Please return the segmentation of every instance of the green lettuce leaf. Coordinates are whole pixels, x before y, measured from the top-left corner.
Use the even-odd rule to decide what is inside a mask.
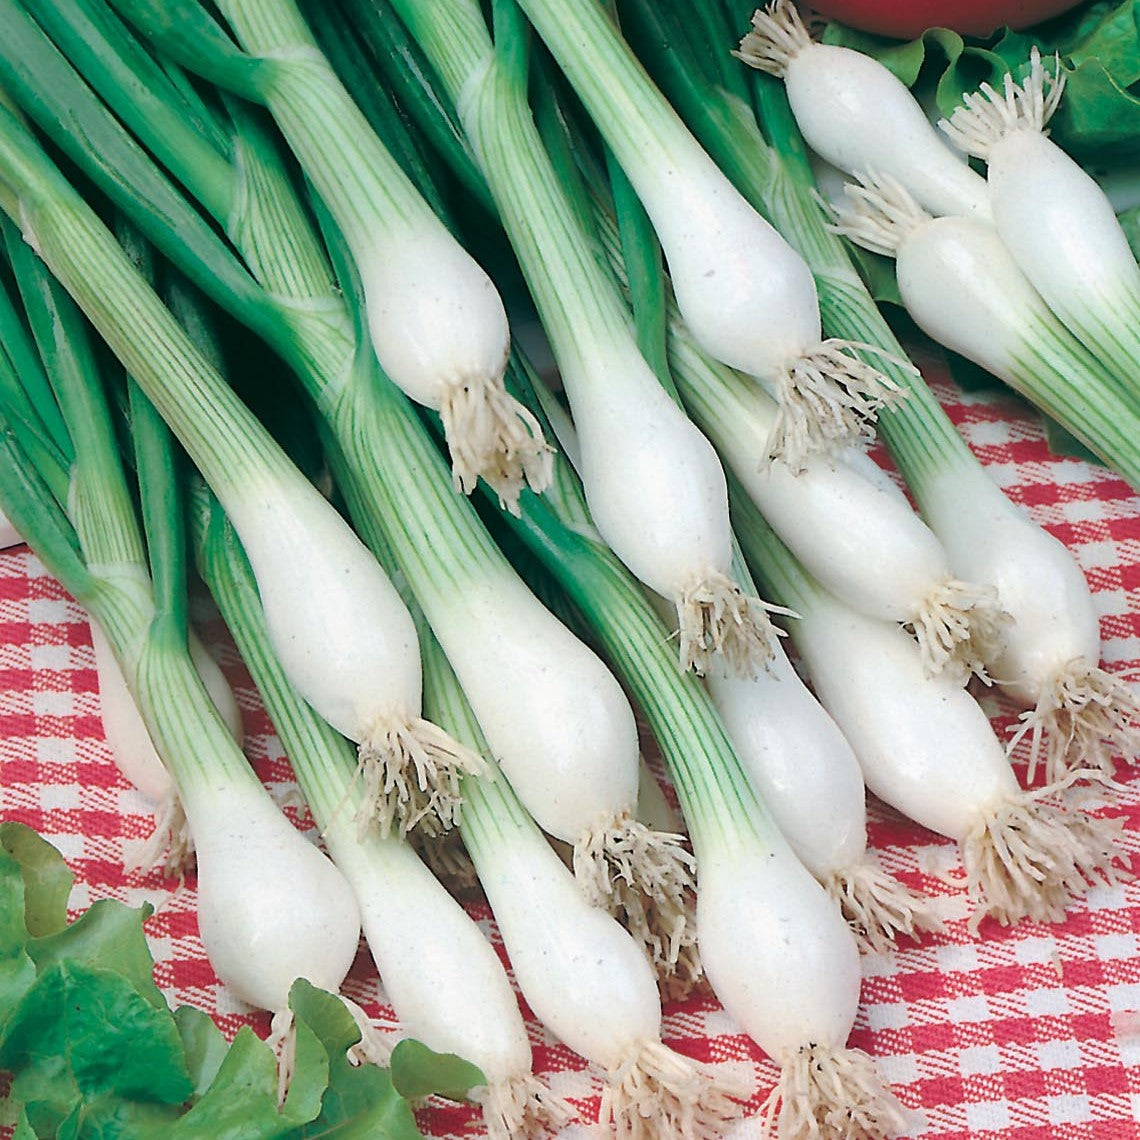
[[[14,1126],[14,1140],[244,1140],[423,1140],[408,1100],[436,1093],[457,1099],[485,1080],[478,1069],[453,1056],[438,1055],[416,1042],[402,1042],[392,1054],[401,1079],[373,1064],[354,1064],[348,1056],[362,1034],[342,1000],[298,979],[289,996],[293,1015],[291,1071],[287,1094],[280,1098],[277,1054],[247,1026],[229,1044],[207,1013],[184,1006],[172,1012],[153,979],[153,963],[143,927],[152,910],[102,899],[68,925],[66,908],[73,878],[58,852],[27,827],[5,823],[0,826],[0,1086],[8,1082],[0,1119]]]
[[[393,1051],[390,1061],[391,1077],[394,1085],[401,1095],[412,1100],[435,1094],[451,1100],[466,1100],[472,1088],[485,1083],[485,1078],[479,1069],[469,1062],[452,1054],[437,1054],[418,1041],[408,1039],[400,1042]]]

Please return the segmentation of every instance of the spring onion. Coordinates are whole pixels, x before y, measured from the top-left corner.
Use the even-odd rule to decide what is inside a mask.
[[[850,189],[851,208],[839,212],[841,228],[854,239],[895,256],[900,293],[912,317],[929,335],[989,369],[1065,425],[1139,487],[1140,470],[1130,458],[1140,421],[1116,394],[1098,361],[1061,326],[989,225],[955,217],[929,219],[899,185],[868,181]],[[1116,753],[1135,756],[1140,740],[1134,727],[1140,704],[1128,684],[1100,667],[1099,622],[1082,572],[1063,545],[1029,522],[1012,502],[988,496],[964,505],[961,488],[968,472],[948,469],[928,482],[924,507],[959,570],[995,584],[1004,609],[1012,616],[988,668],[995,680],[1028,709],[1012,743],[1029,734],[1031,776],[1044,749],[1046,780],[1054,783],[1071,766],[1111,771]]]
[[[426,868],[404,838],[360,827],[357,821],[367,815],[366,791],[355,777],[355,758],[350,743],[318,718],[290,686],[272,652],[251,571],[232,528],[213,498],[200,486],[194,491],[192,516],[198,564],[258,688],[330,854],[353,888],[370,952],[403,1031],[438,1051],[455,1053],[477,1065],[488,1082],[472,1094],[482,1104],[489,1137],[500,1140],[527,1134],[544,1123],[564,1123],[569,1111],[532,1075],[530,1047],[513,989],[492,946],[465,911]]]
[[[822,583],[858,610],[903,623],[916,635],[929,670],[981,673],[1004,624],[994,589],[954,578],[943,544],[917,515],[903,493],[867,455],[851,446],[805,460],[797,474],[779,459],[757,460],[751,440],[775,420],[775,402],[748,380],[708,357],[695,342],[672,304],[666,303],[666,344],[671,373],[687,410],[712,440],[729,469],[763,511],[767,520]],[[615,271],[624,278],[625,268],[617,251],[611,223],[604,215],[598,219]]]
[[[726,486],[720,464],[710,444],[661,389],[638,347],[620,296],[597,263],[589,238],[542,145],[527,99],[527,64],[521,19],[505,4],[496,9],[496,46],[476,4],[464,0],[427,6],[399,1],[394,5],[439,71],[493,197],[536,304],[573,412],[582,449],[582,473],[596,526],[633,573],[676,605],[680,667],[703,671],[712,656],[721,650],[746,670],[765,656],[768,630],[761,609],[739,593],[729,576],[731,553]]]
[[[986,179],[955,154],[936,130],[911,92],[883,63],[851,48],[813,41],[792,0],[773,0],[753,14],[751,30],[744,36],[735,55],[749,65],[782,79],[798,127],[811,150],[846,174],[869,171],[897,179],[930,213],[963,215],[989,221],[991,214]]]
[[[1038,921],[1061,921],[1069,903],[1099,881],[1114,882],[1120,875],[1119,820],[1095,818],[1057,802],[1065,783],[1030,792],[1022,790],[986,715],[971,694],[950,678],[926,674],[915,644],[896,625],[858,614],[827,593],[802,569],[745,497],[734,501],[734,521],[750,561],[773,595],[798,612],[790,630],[817,693],[856,751],[869,790],[913,820],[958,842],[977,921],[988,915],[1005,925],[1027,918]]]
[[[1036,47],[1032,48],[1027,74],[1019,85],[1007,72],[1001,94],[988,85],[964,96],[964,105],[939,124],[954,143],[967,153],[984,159],[995,225],[1014,260],[1062,322],[1111,370],[1133,408],[1139,392],[1133,368],[1140,350],[1140,270],[1108,197],[1090,175],[1049,138],[1046,127],[1061,99],[1065,85],[1059,57],[1053,70],[1047,70]]]
[[[180,12],[197,34],[187,37],[142,2],[120,6],[170,55],[267,106],[351,249],[365,291],[372,344],[386,373],[416,401],[440,411],[451,451],[455,484],[469,493],[479,476],[488,479],[509,502],[528,484],[540,490],[548,476],[548,449],[534,422],[502,386],[510,335],[501,299],[489,277],[447,229],[373,131],[320,50],[292,0],[236,0],[221,6],[223,15],[248,54],[238,51],[226,34],[197,5],[183,5]]]
[[[361,746],[362,760],[382,767],[392,793],[378,808],[389,824],[400,814],[402,827],[428,820],[433,809],[448,813],[448,798],[431,792],[424,771],[452,772],[456,765],[475,761],[419,716],[421,676],[414,626],[401,599],[371,553],[326,500],[291,463],[137,274],[94,213],[61,177],[10,114],[1,117],[6,181],[13,185],[12,199],[3,203],[19,221],[25,237],[74,296],[130,372],[147,387],[197,466],[207,474],[237,525],[258,578],[269,625],[284,666],[301,692],[330,722]]]
[[[854,354],[846,342],[822,339],[816,287],[808,265],[727,179],[657,89],[598,3],[574,5],[570,10],[546,0],[523,0],[521,6],[569,79],[647,209],[662,245],[682,315],[700,344],[714,357],[760,380],[779,401],[783,419],[774,452],[794,468],[809,451],[863,433],[879,407],[897,395],[897,385]]]
[[[1002,572],[1025,584],[1023,598],[1057,596],[1055,568],[1039,558],[1039,548],[1053,546],[1054,557],[1074,561],[1020,510],[1013,513],[1034,536],[1024,542],[1005,542],[1009,527],[1009,500],[980,464],[920,376],[895,366],[904,351],[855,270],[841,237],[828,230],[804,146],[788,106],[784,86],[755,71],[727,71],[715,63],[724,58],[718,30],[711,41],[701,42],[708,21],[681,23],[668,6],[641,0],[622,0],[638,14],[630,26],[660,81],[742,192],[772,220],[812,265],[819,288],[825,331],[874,344],[882,350],[881,367],[908,392],[879,416],[878,429],[918,506],[947,551],[955,549],[951,567],[961,578],[986,584],[980,573],[996,576],[992,569],[973,572],[957,541],[954,520],[969,514],[974,521],[977,548],[1002,549]],[[1094,684],[1045,684],[1031,697],[1033,720],[1072,766],[1084,766],[1080,749],[1094,742],[1087,763],[1098,768],[1106,750],[1133,748],[1114,715],[1101,716],[1101,707],[1127,698],[1123,685],[1098,666],[1099,652],[1082,664],[1080,675],[1094,677]],[[1051,623],[1037,621],[1032,612],[1016,635],[1028,647],[1043,638],[1043,657],[1050,657]],[[1082,588],[1075,563],[1061,575],[1078,594],[1078,612],[1092,606],[1087,585]],[[755,9],[750,0],[725,0],[729,12],[745,23]],[[1002,598],[998,602],[1017,625],[1018,597]]]
[[[492,768],[488,774],[466,780],[460,832],[490,903],[516,979],[527,1004],[558,1039],[601,1068],[606,1077],[598,1121],[629,1140],[648,1140],[662,1133],[708,1138],[717,1137],[740,1110],[732,1095],[744,1093],[738,1082],[670,1050],[661,1040],[661,1008],[654,972],[635,940],[616,920],[585,900],[572,875],[527,814],[502,773]],[[435,717],[472,748],[483,743],[478,724],[438,646],[425,637],[426,698]]]
[[[702,963],[713,990],[728,1012],[779,1066],[779,1077],[765,1108],[769,1122],[786,1139],[830,1128],[853,1137],[880,1137],[902,1127],[899,1110],[867,1055],[846,1045],[858,1004],[860,977],[858,946],[837,905],[799,862],[758,797],[701,680],[677,670],[666,642],[666,629],[643,590],[592,531],[582,489],[559,456],[553,483],[544,496],[525,499],[520,517],[503,519],[556,579],[581,611],[641,708],[660,747],[687,822],[697,862],[697,940]]]
[[[169,436],[150,403],[131,382],[130,407],[143,525],[139,525],[102,389],[102,378],[86,369],[59,369],[53,377],[75,453],[64,506],[50,492],[56,476],[20,446],[27,429],[8,419],[11,402],[3,405],[5,459],[0,494],[5,509],[50,569],[105,632],[155,745],[175,779],[196,848],[200,935],[216,975],[242,1000],[286,1017],[290,987],[298,976],[336,992],[355,957],[360,928],[357,906],[340,872],[285,817],[258,780],[206,692],[187,647],[184,561],[179,550],[182,521],[171,485],[173,462]],[[86,333],[61,289],[57,298],[60,337],[75,346]]]

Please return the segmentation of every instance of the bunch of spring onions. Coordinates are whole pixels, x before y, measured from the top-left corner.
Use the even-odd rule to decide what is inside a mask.
[[[813,266],[826,329],[876,346],[884,355],[876,358],[908,397],[883,410],[877,428],[927,523],[941,541],[956,575],[997,588],[999,606],[1008,617],[1002,637],[990,641],[996,653],[986,663],[991,678],[1026,708],[1016,739],[1031,738],[1031,764],[1043,760],[1050,780],[1076,768],[1111,770],[1117,758],[1137,755],[1137,699],[1131,685],[1100,666],[1099,630],[1088,586],[1072,555],[1006,497],[969,450],[931,392],[912,372],[898,372],[895,362],[906,357],[819,204],[809,149],[849,170],[891,171],[895,139],[916,137],[915,146],[902,149],[904,165],[910,165],[911,189],[921,203],[930,181],[923,172],[939,163],[946,145],[928,122],[921,126],[914,97],[880,65],[862,54],[812,41],[790,3],[778,0],[759,10],[750,0],[727,0],[702,11],[700,20],[685,21],[668,5],[622,0],[624,27],[654,75],[741,191],[777,225]],[[1054,321],[1045,348],[1018,351],[1019,382],[1049,391],[1056,384]],[[977,178],[958,174],[937,184],[959,186],[955,209],[960,216],[980,221],[990,213]],[[818,91],[824,101],[815,112],[805,109],[794,87],[725,59],[725,37],[749,63],[787,79],[793,70],[809,69],[801,85],[812,98]],[[933,153],[930,164],[905,163],[907,153]],[[827,101],[833,82],[843,84],[844,98]],[[926,199],[928,210],[946,209],[937,199]],[[991,300],[1005,295],[1001,287],[984,292]]]
[[[284,1032],[290,987],[299,976],[335,993],[355,958],[360,930],[360,912],[346,880],[333,864],[288,821],[255,775],[204,687],[189,648],[185,581],[186,561],[177,483],[178,458],[167,430],[131,374],[124,383],[138,486],[132,488],[119,452],[115,424],[105,396],[112,380],[102,375],[88,328],[66,294],[33,258],[14,248],[12,262],[39,350],[40,366],[5,377],[2,406],[5,456],[0,492],[5,511],[50,569],[90,614],[109,644],[155,746],[176,785],[197,859],[198,918],[203,944],[217,975],[244,1001],[275,1014],[275,1030]]]
[[[0,199],[20,305],[0,289],[0,407],[10,471],[0,479],[0,504],[82,604],[111,648],[160,764],[151,795],[177,789],[198,854],[202,936],[218,974],[243,998],[278,1013],[295,976],[337,989],[362,929],[403,1030],[479,1065],[485,1127],[496,1140],[550,1134],[571,1108],[536,1079],[514,992],[491,946],[432,873],[457,835],[492,910],[519,990],[541,1023],[602,1076],[601,1121],[627,1140],[720,1138],[753,1090],[665,1046],[660,998],[706,978],[728,1013],[778,1066],[761,1122],[778,1140],[879,1140],[907,1126],[873,1059],[848,1044],[859,1006],[860,956],[937,926],[928,902],[880,869],[866,842],[866,789],[960,846],[976,919],[1058,921],[1091,884],[1120,875],[1117,826],[1066,807],[1065,789],[1137,745],[1135,694],[1100,666],[1095,611],[1076,562],[1009,502],[966,448],[871,300],[837,231],[897,254],[900,293],[933,276],[929,233],[975,231],[1006,253],[1000,311],[983,308],[985,289],[938,310],[984,322],[981,360],[1064,422],[1130,479],[1135,402],[1101,313],[1131,321],[1134,285],[1105,230],[1090,240],[1117,269],[1069,295],[1024,249],[1008,171],[1026,161],[1072,188],[1084,185],[1043,135],[1061,80],[1035,57],[1024,81],[971,99],[946,132],[990,164],[986,179],[954,157],[878,67],[814,44],[785,0],[753,14],[749,3],[474,0],[199,1],[0,0]],[[184,501],[199,563],[287,751],[331,862],[268,802],[198,677],[186,613]],[[206,306],[183,277],[263,342],[275,411],[300,401],[326,470],[323,494],[234,388]],[[1028,706],[1020,732],[1045,761],[1045,788],[1022,788],[966,679],[996,681]],[[691,842],[636,818],[643,776],[635,708],[665,761]],[[80,309],[122,365],[142,528]],[[804,142],[861,181],[839,223],[815,198]],[[555,392],[509,336],[514,313],[537,315],[559,374]],[[148,245],[99,219],[118,209],[164,257],[165,303],[145,271]],[[918,507],[861,451],[877,424]],[[250,872],[319,895],[303,914],[255,888]],[[935,148],[920,175],[881,146],[892,133]],[[260,921],[282,943],[265,976],[250,968]],[[782,612],[815,696],[783,651],[770,611]],[[897,104],[899,130],[868,129],[857,114]],[[998,328],[1019,298],[1036,334]],[[826,90],[862,83],[838,120]],[[44,135],[74,164],[70,182],[48,155]],[[1078,373],[1104,396],[1081,402],[1070,378]],[[245,841],[259,844],[252,868],[234,857]],[[929,331],[969,353],[932,315]]]
[[[388,547],[460,674],[497,753],[532,812],[549,832],[576,846],[580,881],[591,897],[630,902],[636,914],[669,914],[657,885],[674,848],[632,817],[637,797],[638,761],[632,711],[604,666],[535,600],[488,536],[472,507],[440,484],[436,449],[419,418],[381,371],[367,332],[367,307],[349,305],[348,297],[365,292],[363,274],[332,218],[318,205],[330,251],[313,228],[271,136],[246,112],[221,119],[189,102],[168,76],[146,65],[146,51],[106,9],[99,22],[83,21],[77,8],[44,2],[38,16],[69,49],[118,114],[155,153],[165,154],[174,131],[179,132],[171,169],[229,232],[245,263],[234,258],[165,175],[152,165],[33,21],[13,19],[14,43],[0,63],[42,125],[138,223],[161,249],[205,290],[271,343],[290,364],[321,415],[321,431],[362,477],[353,520],[370,548]],[[388,793],[375,804],[382,824],[394,818],[393,798],[449,822],[457,792],[454,758],[422,723],[410,749],[401,734],[361,754],[363,776]],[[227,48],[215,39],[203,39],[192,62],[207,72],[223,66]],[[576,772],[578,795],[551,795],[561,773]],[[107,177],[108,155],[138,176],[130,182]],[[285,4],[279,14],[284,29],[303,35],[297,13]],[[222,137],[212,164],[195,159],[216,131]],[[492,478],[489,483],[510,510],[517,500]],[[205,133],[195,119],[209,113],[212,130]],[[562,663],[557,670],[537,667],[554,656]],[[216,184],[229,183],[219,204]],[[410,762],[416,778],[402,777]],[[616,879],[629,889],[610,889]]]

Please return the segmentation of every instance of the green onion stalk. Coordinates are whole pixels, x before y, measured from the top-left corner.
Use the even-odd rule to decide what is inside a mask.
[[[812,266],[827,332],[875,347],[875,360],[907,396],[882,411],[877,428],[924,517],[942,543],[953,569],[963,580],[996,587],[1001,608],[1009,615],[1004,638],[993,639],[988,668],[994,680],[1025,709],[1009,747],[1028,737],[1030,770],[1042,759],[1050,781],[1078,767],[1111,770],[1118,758],[1136,756],[1136,697],[1127,684],[1101,665],[1099,628],[1088,585],[1077,562],[1064,546],[1008,499],[964,441],[931,390],[909,364],[905,352],[852,262],[851,249],[831,228],[818,203],[814,177],[782,84],[772,76],[749,71],[731,59],[731,50],[747,28],[755,5],[748,0],[726,0],[694,21],[688,8],[621,0],[624,28],[655,78],[743,195],[767,216]],[[1018,361],[1022,382],[1053,400],[1050,362],[1031,350]]]
[[[580,611],[639,706],[659,746],[687,823],[697,861],[697,942],[706,976],[727,1010],[780,1067],[780,1078],[766,1106],[771,1123],[780,1120],[781,1135],[792,1136],[807,1116],[825,1130],[851,1108],[863,1136],[881,1135],[900,1119],[868,1056],[844,1046],[858,1005],[858,948],[836,905],[797,860],[756,793],[702,680],[677,670],[668,643],[668,629],[644,591],[593,529],[580,483],[560,457],[553,485],[542,497],[522,496],[520,517],[502,516],[506,524],[557,581]]]
[[[189,490],[196,561],[255,683],[330,854],[352,886],[360,908],[364,936],[403,1032],[438,1051],[458,1054],[479,1067],[472,1098],[480,1104],[489,1136],[499,1140],[538,1134],[545,1128],[562,1126],[570,1116],[569,1109],[533,1074],[531,1049],[514,990],[490,942],[469,915],[421,861],[407,838],[359,824],[367,815],[367,792],[357,777],[355,751],[350,742],[313,713],[288,682],[274,654],[252,573],[235,531],[216,500],[200,482]],[[384,1049],[378,1034],[365,1031],[364,1042],[373,1058]],[[468,782],[464,792],[464,816],[473,812]],[[424,679],[431,693],[434,673],[429,668]]]
[[[680,664],[700,672],[720,653],[745,672],[767,654],[771,635],[762,612],[731,580],[731,540],[723,473],[710,445],[668,397],[642,355],[622,299],[599,261],[596,245],[545,151],[528,102],[529,58],[527,28],[515,4],[496,4],[490,28],[477,3],[455,0],[444,5],[392,4],[434,68],[445,99],[454,110],[489,188],[540,317],[572,409],[580,441],[583,478],[596,526],[629,568],[652,589],[674,602]],[[382,22],[375,5],[357,6],[363,21]],[[641,423],[637,433],[625,429],[629,422]]]
[[[235,0],[220,7],[227,25],[244,50],[195,2],[180,3],[176,25],[149,0],[139,0],[121,7],[163,51],[226,89],[256,100],[268,110],[344,238],[367,298],[368,328],[373,347],[388,377],[420,404],[438,410],[445,428],[456,487],[470,493],[480,477],[496,482],[508,498],[523,484],[544,485],[547,449],[532,420],[503,387],[503,375],[509,343],[507,316],[495,285],[422,196],[349,95],[292,0]]]
[[[369,343],[362,306],[349,307],[358,281],[350,251],[338,260],[339,281],[320,247],[299,206],[289,204],[290,182],[274,150],[250,133],[256,121],[235,115],[234,132],[242,214],[227,226],[234,242],[242,242],[245,267],[236,261],[154,167],[129,182],[104,178],[101,185],[135,215],[152,240],[206,291],[266,339],[293,367],[338,450],[361,476],[354,521],[367,541],[390,548],[458,672],[520,794],[546,830],[577,846],[581,881],[598,901],[611,901],[613,876],[622,876],[652,893],[657,874],[640,874],[639,865],[655,866],[655,834],[635,819],[638,779],[636,731],[628,702],[607,669],[536,601],[498,549],[468,501],[454,494],[434,442],[414,410],[382,373]],[[51,112],[63,108],[49,102],[40,122],[97,179],[109,153],[126,166],[140,155],[48,46],[29,35],[28,43],[44,60],[18,87],[26,106],[43,109],[45,99],[65,98],[85,127],[78,136],[66,132]],[[473,753],[441,746],[411,752],[452,789],[458,764],[476,765]],[[567,771],[576,771],[583,796],[551,795]],[[335,252],[343,240],[320,200],[314,201]],[[553,652],[562,664],[558,671],[536,667]],[[83,136],[98,138],[102,154],[91,154]],[[418,776],[396,782],[397,791],[420,785]],[[638,908],[654,915],[668,909],[663,905]],[[193,170],[177,172],[194,189]],[[389,784],[386,768],[380,766],[379,785]],[[565,710],[570,722],[550,714],[554,708]],[[206,270],[217,263],[224,271],[215,277]],[[13,60],[6,78],[21,66]],[[508,671],[515,683],[500,683]]]
[[[278,1030],[288,1015],[288,990],[299,975],[335,993],[353,962],[360,930],[357,906],[339,872],[282,814],[256,776],[207,691],[189,651],[182,520],[173,479],[176,461],[168,431],[138,386],[130,381],[129,410],[142,519],[139,523],[104,394],[102,376],[93,369],[87,331],[63,290],[41,277],[39,284],[56,315],[48,371],[74,454],[67,469],[51,469],[40,449],[21,446],[29,431],[19,418],[19,405],[4,395],[4,462],[0,503],[48,569],[89,613],[107,639],[156,748],[175,781],[196,849],[199,927],[205,951],[217,975],[241,999],[273,1013]]]

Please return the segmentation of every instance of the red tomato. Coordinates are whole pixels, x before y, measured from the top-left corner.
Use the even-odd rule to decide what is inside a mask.
[[[967,35],[986,36],[1005,25],[1019,30],[1078,6],[1079,0],[820,0],[810,5],[817,13],[856,29],[902,39],[915,38],[928,27],[946,27]]]

